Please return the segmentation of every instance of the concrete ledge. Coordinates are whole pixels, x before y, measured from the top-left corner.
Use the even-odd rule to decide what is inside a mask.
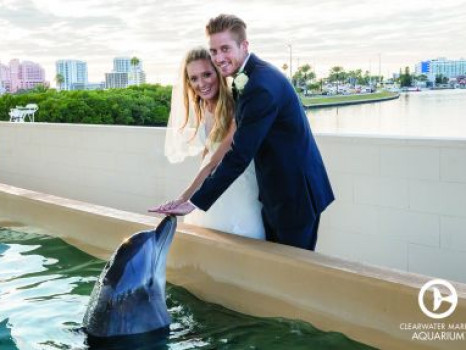
[[[435,321],[424,316],[417,305],[417,295],[422,285],[430,279],[424,276],[350,262],[295,248],[230,235],[180,224],[170,252],[167,277],[170,282],[184,287],[202,299],[223,305],[231,309],[257,316],[277,316],[308,321],[320,329],[342,332],[351,338],[382,349],[464,349],[464,341],[444,341],[430,342],[412,341],[410,333],[399,329],[401,323],[431,323]],[[0,184],[0,226],[7,227],[30,225],[62,238],[66,241],[93,255],[106,259],[124,238],[137,231],[157,225],[160,219],[62,198]],[[466,323],[466,284],[453,283],[459,295],[457,310],[444,322],[451,323]]]

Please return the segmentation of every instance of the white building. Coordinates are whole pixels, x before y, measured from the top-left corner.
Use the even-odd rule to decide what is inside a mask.
[[[113,61],[113,71],[111,72],[125,73],[129,73],[131,70],[131,58],[129,57],[115,57]],[[142,70],[142,62],[138,62],[140,63],[135,67]]]
[[[77,87],[85,87],[88,82],[88,74],[87,63],[83,61],[75,60],[58,60],[56,63],[56,74],[62,75],[64,80],[59,87],[62,90],[70,90],[77,89]]]
[[[432,59],[434,60],[423,61],[416,64],[415,71],[417,75],[423,74],[427,76],[430,82],[435,82],[435,78],[440,75],[444,77],[451,78],[455,78],[461,75],[466,75],[466,59],[462,58],[458,60],[449,60],[445,58]]]
[[[113,69],[112,73],[127,73],[127,86],[118,86],[123,88],[132,85],[138,85],[146,83],[146,76],[143,70],[142,60],[138,62],[138,64],[133,66],[131,63],[131,57],[115,57],[113,61]],[[110,85],[111,85],[115,84],[120,85],[124,80],[121,75],[110,76]],[[106,86],[109,85],[106,77]]]
[[[140,70],[136,70],[134,71],[129,73],[128,76],[128,85],[140,85],[145,83],[146,81],[146,76],[144,71]]]
[[[106,84],[104,83],[106,82],[100,82],[98,83],[88,83],[85,88],[87,90],[101,90],[105,89]]]
[[[105,88],[109,89],[112,88],[126,88],[128,85],[128,73],[124,72],[113,72],[111,73],[105,73]]]

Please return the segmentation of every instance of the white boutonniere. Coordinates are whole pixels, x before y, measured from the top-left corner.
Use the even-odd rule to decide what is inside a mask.
[[[244,72],[240,72],[233,80],[236,88],[239,94],[241,94],[243,91],[245,87],[248,82],[249,78],[248,77]]]

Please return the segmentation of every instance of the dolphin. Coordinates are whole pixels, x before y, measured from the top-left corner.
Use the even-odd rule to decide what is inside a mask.
[[[104,268],[92,292],[88,306],[83,319],[83,327],[85,332],[92,337],[102,338],[132,335],[160,330],[167,329],[171,322],[171,318],[167,310],[165,294],[166,278],[166,262],[167,254],[175,232],[177,220],[175,216],[166,216],[156,229],[135,233],[118,248]]]

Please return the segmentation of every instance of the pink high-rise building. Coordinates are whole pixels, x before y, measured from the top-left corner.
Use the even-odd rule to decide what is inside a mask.
[[[10,72],[8,67],[7,66],[0,63],[0,94],[1,94],[7,91],[10,91]]]
[[[48,82],[45,81],[45,71],[39,64],[29,61],[24,61],[21,63],[17,58],[10,61],[8,66],[2,65],[0,63],[0,84],[6,92],[14,93],[21,89],[27,90],[33,88],[38,85],[44,85],[48,86]]]
[[[10,92],[13,93],[17,92],[19,88],[19,79],[20,63],[19,59],[13,59],[9,61],[10,79]]]

